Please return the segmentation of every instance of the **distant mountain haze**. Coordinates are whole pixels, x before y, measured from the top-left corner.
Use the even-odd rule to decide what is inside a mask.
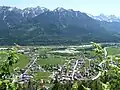
[[[52,11],[46,8],[37,6],[38,7],[21,9],[15,7],[1,6],[0,7],[0,44],[3,45],[11,45],[15,43],[17,43],[23,45],[46,45],[65,44],[67,45],[74,44],[89,43],[90,41],[101,42],[119,42],[120,38],[119,34],[120,30],[120,18],[113,15],[109,16],[106,16],[102,14],[99,16],[95,16],[78,11],[75,11],[71,9],[67,10],[59,7],[53,10]]]

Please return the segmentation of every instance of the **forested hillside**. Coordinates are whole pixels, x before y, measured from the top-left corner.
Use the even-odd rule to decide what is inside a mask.
[[[17,43],[23,45],[36,45],[34,44],[40,45],[44,45],[63,44],[72,44],[89,43],[90,41],[101,42],[119,42],[119,34],[115,34],[119,32],[119,25],[120,23],[101,22],[91,18],[85,13],[79,11],[75,11],[71,9],[67,10],[63,8],[56,8],[56,9],[52,11],[46,8],[37,7],[35,8],[26,8],[22,10],[17,8],[4,6],[1,6],[0,9],[0,26],[1,24],[0,31],[0,37],[1,41],[0,44],[3,45],[12,45],[13,43]]]

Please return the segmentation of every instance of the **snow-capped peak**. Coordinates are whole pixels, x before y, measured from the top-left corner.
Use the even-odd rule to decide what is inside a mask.
[[[97,16],[94,16],[90,14],[86,14],[89,16],[94,19],[101,21],[112,22],[120,22],[120,17],[118,17],[114,15],[107,15],[101,14]]]
[[[27,17],[34,17],[38,15],[47,11],[49,11],[49,9],[42,7],[36,6],[38,7],[30,7],[23,9],[22,16]]]
[[[15,8],[13,7],[11,7],[7,10],[11,11]]]
[[[56,11],[62,12],[66,10],[67,9],[61,8],[63,7],[59,7],[53,10]]]

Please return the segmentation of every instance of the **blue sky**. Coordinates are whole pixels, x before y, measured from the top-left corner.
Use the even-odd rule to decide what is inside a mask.
[[[120,0],[0,0],[0,5],[15,6],[19,8],[29,7],[33,7],[37,6],[46,7],[50,9],[54,9],[58,7],[63,7],[67,9],[71,9],[78,10],[84,12],[91,13],[89,14],[97,15],[101,13],[104,13],[106,15],[111,15],[111,14],[113,15],[120,16]]]

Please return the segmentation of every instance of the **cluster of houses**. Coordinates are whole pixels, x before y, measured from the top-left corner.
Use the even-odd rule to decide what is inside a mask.
[[[56,68],[56,72],[55,70],[51,76],[52,79],[53,77],[53,81],[54,80],[58,79],[56,80],[60,81],[75,80],[89,80],[96,76],[98,73],[99,72],[95,70],[95,67],[91,67],[91,65],[87,67],[85,65],[86,61],[82,58],[78,60],[72,60],[62,66],[59,66],[59,68]]]

